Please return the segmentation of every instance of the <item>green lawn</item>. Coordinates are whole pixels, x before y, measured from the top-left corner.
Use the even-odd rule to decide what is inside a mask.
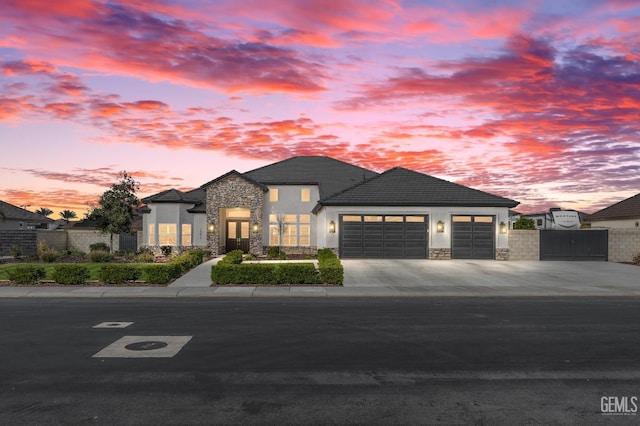
[[[8,272],[12,270],[21,265],[27,265],[27,263],[11,263],[7,264],[0,264],[0,280],[9,280]],[[87,266],[91,273],[89,280],[98,280],[98,272],[101,266],[109,264],[107,263],[85,263],[81,265]],[[29,265],[35,265],[44,267],[47,274],[44,280],[51,280],[51,275],[56,265],[59,265],[59,263],[29,263]],[[137,267],[141,267],[148,264],[128,264]]]

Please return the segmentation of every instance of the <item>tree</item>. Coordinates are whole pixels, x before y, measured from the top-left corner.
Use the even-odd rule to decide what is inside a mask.
[[[69,210],[62,210],[64,211],[60,212],[60,217],[65,220],[67,221],[77,218],[77,215],[75,211]]]
[[[127,233],[131,232],[131,227],[133,220],[133,210],[141,204],[136,195],[140,185],[133,178],[123,171],[119,182],[114,184],[106,191],[103,194],[98,201],[99,207],[92,207],[86,218],[95,222],[96,228],[106,234],[110,235],[110,247],[113,251],[113,234]]]
[[[534,220],[533,219],[522,216],[520,216],[517,221],[514,222],[513,229],[530,230],[534,230],[536,229]]]
[[[45,217],[46,217],[52,214],[54,212],[50,209],[45,207],[42,207],[34,212],[37,214],[39,214]]]

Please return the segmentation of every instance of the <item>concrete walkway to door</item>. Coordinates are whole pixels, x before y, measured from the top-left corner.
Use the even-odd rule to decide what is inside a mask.
[[[543,295],[548,294],[603,294],[610,293],[636,295],[640,294],[640,267],[632,265],[607,262],[565,262],[466,260],[435,261],[431,260],[393,259],[347,259],[342,261],[345,271],[344,287],[367,287],[390,288],[409,291],[418,289],[439,292],[471,292],[476,294],[484,289],[491,293],[497,290],[506,295],[513,294]]]

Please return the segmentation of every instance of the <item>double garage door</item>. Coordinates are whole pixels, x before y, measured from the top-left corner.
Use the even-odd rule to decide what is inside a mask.
[[[428,216],[420,215],[342,215],[340,219],[340,257],[345,258],[426,258],[428,252],[427,248]]]
[[[428,234],[429,220],[427,215],[342,215],[340,219],[340,257],[345,258],[428,258]],[[451,217],[451,245],[452,259],[495,259],[495,217],[471,215],[466,216],[459,215]]]

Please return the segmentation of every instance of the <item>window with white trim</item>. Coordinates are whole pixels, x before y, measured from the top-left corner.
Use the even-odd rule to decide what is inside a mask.
[[[160,223],[162,224],[158,224],[158,235],[159,245],[163,246],[164,245],[173,246],[177,245],[177,224],[164,224]]]
[[[311,226],[310,227],[311,215],[307,214],[287,214],[279,215],[271,214],[269,217],[269,245],[271,246],[306,247],[310,246]]]
[[[192,244],[192,228],[191,224],[182,224],[181,243],[182,246],[191,246]]]
[[[149,224],[148,227],[148,245],[150,246],[154,246],[155,244],[155,224]]]
[[[269,191],[270,201],[273,202],[277,202],[279,194],[277,193],[279,192],[278,189],[274,188],[270,188]]]
[[[305,188],[301,190],[301,201],[304,202],[310,202],[310,189],[306,188]]]

